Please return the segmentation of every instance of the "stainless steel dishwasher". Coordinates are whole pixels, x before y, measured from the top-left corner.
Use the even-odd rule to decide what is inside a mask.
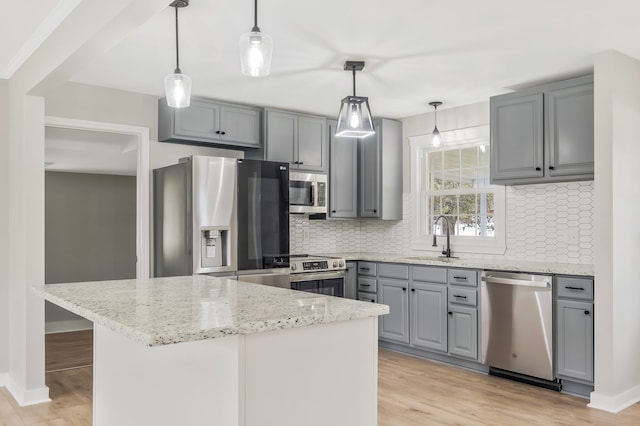
[[[483,271],[481,281],[481,290],[482,362],[490,367],[550,381],[554,379],[553,362],[552,317],[552,276],[492,271]],[[505,375],[503,371],[496,375]],[[517,379],[524,379],[521,377],[510,377]]]

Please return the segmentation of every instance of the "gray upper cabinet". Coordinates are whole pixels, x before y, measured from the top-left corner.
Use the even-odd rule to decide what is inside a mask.
[[[509,94],[492,97],[490,102],[491,126],[491,183],[511,185],[593,179],[594,155],[594,113],[593,76],[588,76],[550,84]]]
[[[229,148],[259,148],[261,139],[261,108],[229,104],[202,98],[192,98],[190,107],[179,109],[171,108],[166,103],[166,99],[162,98],[158,102],[158,141],[200,144],[209,144]]]
[[[398,121],[386,119],[374,119],[377,134],[361,139],[335,137],[335,121],[329,121],[331,159],[330,168],[330,201],[329,216],[333,218],[355,218],[393,220],[402,220],[402,125]]]
[[[291,170],[321,173],[328,173],[328,153],[327,122],[325,117],[301,114],[295,112],[265,109],[265,140],[263,149],[246,153],[246,158],[262,159],[270,161],[276,161],[287,162],[291,164]]]
[[[520,178],[538,178],[543,176],[543,98],[542,94],[524,95],[492,98],[491,105],[491,177],[492,181]]]
[[[378,131],[375,135],[360,140],[359,145],[359,161],[361,165],[359,176],[359,216],[363,218],[380,218],[381,214],[380,195],[380,191],[381,187],[380,182],[380,163],[381,159],[380,144],[380,125],[378,121],[376,124]]]
[[[337,120],[328,120],[329,136],[330,165],[329,180],[329,216],[333,218],[356,218],[358,215],[358,198],[357,194],[358,182],[358,140],[354,138],[339,138],[335,137]]]
[[[545,102],[546,120],[546,138],[548,142],[548,146],[546,162],[549,177],[581,175],[594,175],[594,94],[593,83],[586,84],[581,84],[549,90],[546,94]]]

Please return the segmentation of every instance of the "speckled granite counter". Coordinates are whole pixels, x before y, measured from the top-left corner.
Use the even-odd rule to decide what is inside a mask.
[[[377,390],[378,316],[389,312],[387,306],[205,276],[55,284],[34,289],[44,298],[94,322],[93,407],[93,426],[129,425],[173,426],[177,424],[248,426],[301,424],[315,426],[346,424],[357,426],[375,426],[377,422]],[[318,401],[332,409],[318,411]]]
[[[426,265],[444,266],[479,269],[511,271],[529,272],[536,273],[547,273],[571,275],[594,276],[594,270],[593,265],[581,264],[555,263],[509,260],[455,258],[447,259],[443,258],[439,258],[435,255],[429,256],[357,252],[347,252],[345,253],[324,253],[324,255],[334,255],[343,257],[347,260],[356,260]]]
[[[56,284],[50,284],[34,290],[49,301],[70,311],[140,343],[150,346],[217,338],[231,335],[256,333],[273,330],[300,327],[315,324],[372,317],[389,313],[388,306],[319,295],[206,276],[181,277]]]

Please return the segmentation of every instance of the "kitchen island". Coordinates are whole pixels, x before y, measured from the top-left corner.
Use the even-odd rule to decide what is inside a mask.
[[[51,284],[34,289],[45,299],[94,322],[94,379],[93,424],[97,426],[112,425],[292,425],[375,425],[377,420],[377,364],[378,316],[388,313],[388,306],[312,294],[207,276],[182,277],[59,284]]]

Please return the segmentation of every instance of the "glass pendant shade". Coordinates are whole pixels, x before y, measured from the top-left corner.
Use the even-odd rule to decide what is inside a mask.
[[[439,131],[437,127],[436,125],[432,133],[432,146],[435,147],[440,147],[442,144],[442,139]]]
[[[242,74],[253,77],[263,77],[269,75],[270,71],[271,60],[273,49],[273,39],[268,35],[263,33],[258,29],[254,27],[251,32],[242,35],[239,42],[241,65]]]
[[[437,127],[437,108],[443,103],[439,101],[428,102],[430,106],[434,107],[434,129],[432,132],[432,138],[431,142],[433,147],[438,147],[442,146],[443,142],[440,132]]]
[[[337,128],[335,136],[340,137],[348,137],[363,138],[371,135],[375,133],[372,117],[367,97],[352,96],[348,96],[342,99],[338,119]]]
[[[182,108],[190,106],[191,88],[192,85],[190,77],[177,71],[175,73],[167,75],[164,81],[166,98],[168,106],[175,108]]]

